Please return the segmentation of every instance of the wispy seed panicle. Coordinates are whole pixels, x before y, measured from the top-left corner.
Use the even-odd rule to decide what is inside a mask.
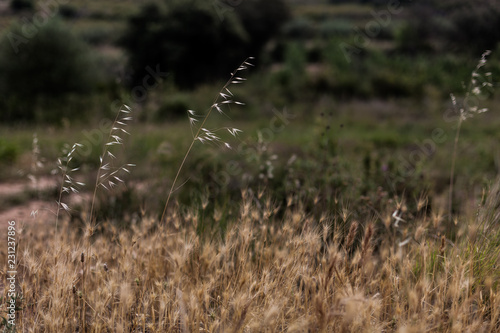
[[[225,114],[219,104],[219,103],[217,103],[213,105],[220,114],[224,114],[225,116]],[[220,103],[222,104],[224,104],[224,102]]]
[[[485,97],[492,94],[493,83],[491,81],[491,73],[489,72],[482,75],[480,73],[481,68],[485,66],[487,62],[487,57],[492,53],[489,49],[482,54],[481,58],[472,73],[468,88],[462,101],[460,104],[452,93],[451,98],[454,109],[459,116],[455,138],[451,165],[449,190],[448,199],[448,214],[451,222],[453,218],[452,209],[454,176],[458,141],[462,122],[469,118],[475,117],[474,115],[483,113],[489,110],[486,108],[479,108],[478,104],[481,100],[480,96]]]
[[[56,231],[57,233],[58,222],[61,210],[68,212],[72,211],[68,204],[63,201],[63,194],[68,194],[72,193],[77,194],[79,193],[81,187],[86,185],[82,182],[76,181],[74,177],[71,176],[72,173],[79,170],[79,167],[71,167],[70,165],[73,159],[73,155],[77,149],[83,147],[83,145],[78,143],[74,143],[71,147],[67,146],[63,147],[63,152],[64,156],[57,159],[57,166],[61,173],[61,184],[59,190],[59,196],[56,201],[57,207],[55,214],[56,218]]]
[[[198,120],[194,118],[190,117],[189,116],[189,121],[191,126],[193,126]]]
[[[104,146],[101,156],[99,158],[100,164],[96,178],[90,211],[89,218],[92,219],[97,190],[97,189],[101,187],[108,190],[117,186],[117,178],[120,179],[120,183],[124,181],[120,178],[117,177],[120,172],[130,173],[129,167],[134,166],[133,164],[127,164],[117,167],[113,163],[117,160],[117,156],[110,149],[115,146],[123,145],[124,141],[120,135],[122,134],[131,135],[125,128],[129,122],[133,120],[133,116],[130,116],[132,109],[124,104],[117,114],[110,131],[108,139]]]
[[[236,128],[229,128],[227,129],[230,134],[235,137],[237,136],[239,132],[243,132],[242,131]]]
[[[487,64],[487,58],[492,52],[488,50],[482,54],[481,58],[472,73],[468,88],[464,97],[460,104],[452,93],[450,95],[453,106],[460,116],[462,121],[472,117],[477,114],[483,113],[488,111],[488,108],[479,108],[478,105],[474,105],[470,102],[471,96],[481,96],[489,93],[493,86],[491,79],[491,72],[480,73],[481,69]]]
[[[62,202],[58,202],[62,207],[65,211],[70,211],[70,207],[66,204]]]
[[[203,144],[206,143],[216,143],[227,148],[231,148],[230,144],[224,141],[214,133],[217,130],[208,130],[205,126],[207,120],[214,109],[221,115],[226,115],[222,107],[228,107],[232,104],[239,105],[245,105],[241,102],[232,100],[233,94],[229,89],[230,84],[240,84],[247,80],[241,76],[236,76],[236,73],[248,69],[249,66],[253,66],[250,62],[253,58],[249,57],[232,73],[229,79],[218,93],[211,106],[203,117],[197,129],[193,130],[194,125],[197,121],[195,119],[196,113],[192,110],[188,110],[188,118],[193,135],[193,139],[190,146],[187,151],[174,179],[171,186],[160,221],[161,223],[164,219],[168,204],[172,194],[176,188],[175,186],[185,162],[194,144],[198,141]],[[235,137],[240,130],[232,128],[228,132]]]

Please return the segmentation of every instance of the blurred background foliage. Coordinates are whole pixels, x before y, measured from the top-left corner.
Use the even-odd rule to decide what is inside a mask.
[[[401,5],[391,14],[387,1],[312,1],[306,2],[278,0],[151,1],[142,3],[127,1],[105,5],[90,1],[59,4],[56,0],[12,0],[1,16],[3,32],[0,60],[1,119],[5,122],[30,121],[55,121],[72,115],[60,110],[60,105],[80,108],[79,99],[88,98],[83,119],[108,112],[102,105],[117,99],[131,99],[147,111],[142,120],[164,118],[170,105],[174,105],[169,119],[179,112],[168,93],[155,95],[155,101],[149,91],[147,98],[133,98],[131,89],[142,86],[152,69],[169,75],[161,80],[163,92],[177,90],[192,91],[200,85],[217,83],[246,56],[256,56],[260,72],[267,72],[265,83],[271,100],[278,90],[286,98],[316,98],[326,93],[342,99],[407,97],[421,99],[431,90],[446,98],[450,91],[457,91],[465,77],[470,63],[486,49],[495,50],[500,40],[500,5],[494,1],[433,0],[392,2]]]
[[[428,138],[435,127],[445,128],[448,139],[454,135],[451,126],[443,116],[450,108],[449,93],[464,94],[464,85],[482,52],[487,49],[493,50],[487,66],[494,79],[500,77],[500,5],[499,1],[433,0],[411,1],[367,0],[212,0],[142,1],[82,0],[60,3],[55,0],[10,0],[0,11],[1,44],[0,51],[0,166],[23,164],[31,147],[31,132],[40,125],[50,129],[40,141],[51,147],[47,157],[55,160],[63,142],[83,139],[69,128],[88,128],[113,115],[121,103],[131,104],[138,127],[126,155],[131,162],[144,160],[145,168],[136,170],[137,181],[144,181],[154,173],[162,179],[171,179],[174,164],[180,159],[187,139],[186,109],[205,111],[229,73],[248,56],[254,56],[256,64],[244,85],[233,88],[236,96],[248,105],[230,112],[231,121],[249,133],[242,143],[249,145],[252,153],[244,156],[217,151],[195,153],[185,169],[194,171],[187,186],[199,192],[221,193],[234,198],[243,186],[274,188],[277,201],[284,201],[288,192],[310,198],[310,206],[318,195],[331,207],[339,205],[334,197],[342,192],[354,200],[377,200],[380,190],[414,197],[431,186],[436,193],[445,192],[449,167],[445,154],[449,147],[412,165],[411,174],[402,173],[400,156],[408,156],[417,147],[416,140]],[[481,184],[498,170],[500,156],[490,150],[500,141],[493,112],[484,123],[477,121],[463,131],[465,163],[458,166],[457,174],[468,173],[471,178],[464,188]],[[256,130],[266,128],[276,111],[286,108],[295,116],[293,123],[264,150]],[[227,185],[216,184],[234,157],[243,160],[239,166],[244,172],[231,173]],[[158,192],[169,185],[156,179],[147,194],[158,200]],[[492,93],[483,102],[491,109],[496,105],[497,97]],[[190,190],[179,193],[184,202],[190,201]],[[124,203],[137,195],[126,192]],[[17,175],[14,168],[2,177]],[[389,11],[394,4],[400,4],[396,12]],[[226,196],[219,199],[222,206]]]
[[[173,76],[175,84],[182,88],[193,88],[195,85],[222,77],[232,70],[244,56],[244,49],[248,36],[238,21],[232,19],[222,22],[207,1],[183,1],[170,3],[166,7],[159,4],[150,4],[145,6],[140,13],[129,20],[129,27],[121,41],[129,56],[129,66],[133,72],[131,85],[141,84],[144,77],[147,73],[146,66],[154,67],[158,65]]]
[[[141,119],[170,119],[179,113],[167,92],[192,91],[205,84],[213,84],[224,78],[246,56],[256,56],[259,71],[266,74],[260,84],[266,84],[269,99],[274,100],[278,91],[286,99],[316,98],[326,93],[340,99],[371,98],[422,98],[430,93],[446,98],[450,91],[457,91],[466,77],[470,64],[486,49],[495,50],[500,40],[500,5],[494,1],[484,0],[472,2],[463,0],[386,2],[381,0],[344,1],[226,0],[202,1],[197,0],[132,2],[128,1],[106,5],[97,1],[75,2],[60,4],[55,0],[11,0],[0,16],[3,32],[0,56],[0,91],[2,95],[0,119],[4,122],[33,121],[56,122],[64,117],[74,117],[59,107],[79,108],[81,98],[87,99],[85,110],[78,112],[80,119],[88,119],[110,111],[107,106],[116,99],[136,101],[145,112]],[[146,79],[152,70],[168,74],[168,79],[155,77],[162,84],[163,94],[148,93],[144,99],[132,95],[131,89],[154,81]],[[393,14],[388,9],[395,4],[399,4]],[[168,115],[169,104],[173,111]]]
[[[73,94],[89,94],[94,90],[99,78],[99,72],[92,61],[92,57],[88,46],[67,29],[61,19],[56,18],[49,21],[38,29],[33,29],[33,37],[29,39],[23,37],[23,27],[19,24],[14,24],[0,44],[0,93],[4,96],[3,100],[4,106],[1,119],[8,121],[22,120],[27,121],[40,120],[35,117],[34,108],[47,102],[57,100]],[[55,116],[42,119],[55,121]],[[15,43],[13,48],[11,42]]]

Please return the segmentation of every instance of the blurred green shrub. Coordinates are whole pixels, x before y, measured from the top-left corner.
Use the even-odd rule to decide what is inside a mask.
[[[168,71],[174,78],[175,83],[180,87],[190,89],[197,85],[227,76],[230,71],[248,56],[257,56],[264,45],[278,30],[287,15],[281,0],[263,1],[246,1],[225,11],[218,11],[213,2],[195,0],[174,2],[154,3],[143,6],[139,14],[131,18],[128,23],[128,28],[120,42],[129,53],[129,64],[134,72],[131,85],[140,84],[148,73],[146,67],[156,68],[157,66],[163,71]],[[218,5],[228,6],[222,2]]]
[[[307,58],[306,51],[302,43],[290,42],[287,46],[285,52],[285,63],[286,69],[290,71],[297,78],[305,74],[306,67],[307,63]]]
[[[189,96],[180,94],[176,94],[171,98],[167,99],[160,107],[157,111],[155,117],[156,121],[164,121],[186,116],[188,108],[190,110],[190,100]]]
[[[431,9],[423,6],[416,6],[410,10],[412,10],[412,14],[395,32],[395,39],[398,51],[412,54],[433,51],[432,40],[441,34],[437,29],[434,23],[433,16],[434,15]]]
[[[76,18],[79,16],[79,12],[77,7],[73,5],[68,4],[64,4],[60,6],[59,5],[58,11],[59,9],[59,14],[63,17],[67,19],[71,19]]]
[[[32,0],[11,0],[10,4],[10,8],[14,11],[16,12],[26,10],[30,10],[34,9],[34,1]]]
[[[459,51],[477,54],[487,49],[494,49],[500,41],[500,5],[499,1],[481,0],[474,1],[454,0],[439,1],[435,0],[426,0],[413,3],[408,9],[409,17],[404,27],[397,33],[397,41],[400,50],[412,52],[425,50],[438,51]]]
[[[259,57],[262,50],[268,41],[279,32],[282,26],[289,20],[291,15],[285,1],[283,0],[257,0],[249,1],[239,0],[239,4],[233,7],[237,16],[248,36],[248,46],[246,50],[248,56],[254,56]],[[235,3],[234,0],[229,2]]]
[[[0,41],[0,94],[5,97],[1,100],[2,108],[0,119],[4,121],[26,120],[30,121],[35,119],[35,111],[41,100],[49,101],[51,105],[63,97],[73,94],[87,93],[92,90],[94,80],[98,76],[90,58],[90,54],[84,43],[77,39],[58,18],[48,20],[44,25],[30,24],[31,34],[26,36],[27,23],[22,24],[14,23]]]
[[[106,24],[94,24],[90,26],[77,32],[78,35],[82,40],[91,45],[98,45],[113,44],[118,40],[117,35],[117,30],[115,26]]]
[[[320,35],[324,38],[329,38],[337,36],[344,36],[342,37],[348,36],[353,33],[353,27],[354,27],[353,23],[348,20],[344,19],[327,19],[322,22],[319,27],[319,31]]]
[[[400,73],[396,73],[388,71],[384,71],[373,75],[371,81],[373,94],[378,97],[386,98],[393,97],[420,97],[423,93],[423,86],[416,82],[412,79],[408,79],[401,76]]]
[[[148,74],[147,67],[158,68],[162,71],[167,71],[174,76],[175,83],[184,88],[191,88],[198,84],[226,74],[245,58],[240,51],[245,44],[246,36],[240,24],[229,16],[222,22],[208,3],[195,0],[183,1],[163,5],[155,4],[150,4],[143,7],[140,13],[129,20],[128,29],[119,43],[129,52],[129,64],[133,71],[131,85],[142,84],[143,78]]]
[[[383,5],[387,5],[387,1],[385,0],[328,0],[329,3],[334,4],[356,3],[364,4]],[[405,0],[408,1],[412,1],[410,0]]]
[[[283,32],[284,36],[293,39],[309,39],[314,37],[317,33],[316,27],[314,26],[314,22],[307,18],[302,17],[298,17],[290,21],[283,26]]]
[[[284,56],[284,65],[271,75],[270,80],[270,85],[279,87],[280,91],[279,93],[285,96],[289,101],[293,101],[299,99],[307,82],[306,68],[307,64],[307,53],[302,43],[296,42],[289,42],[285,45]]]
[[[14,162],[19,154],[19,150],[18,146],[6,140],[0,139],[0,163],[10,163]]]
[[[450,18],[454,26],[449,37],[450,40],[455,42],[456,46],[461,49],[467,50],[471,49],[477,53],[482,52],[487,49],[494,49],[500,41],[500,3],[497,1],[490,1],[482,0],[464,4],[451,12]]]

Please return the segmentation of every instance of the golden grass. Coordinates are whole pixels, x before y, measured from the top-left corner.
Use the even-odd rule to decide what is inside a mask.
[[[418,197],[416,209],[409,209],[401,198],[379,199],[377,205],[366,204],[366,208],[353,215],[348,203],[336,212],[322,206],[317,195],[312,209],[302,202],[299,194],[291,194],[285,206],[277,206],[272,199],[273,192],[243,190],[236,214],[209,207],[207,199],[187,207],[167,206],[184,162],[180,166],[172,185],[160,220],[144,213],[133,219],[128,229],[119,229],[116,223],[96,220],[94,208],[97,190],[100,186],[109,191],[121,180],[116,174],[129,169],[113,166],[114,155],[106,147],[123,144],[117,132],[129,133],[124,130],[130,109],[125,106],[118,114],[102,153],[90,208],[81,227],[59,219],[59,210],[70,210],[61,200],[63,192],[78,192],[68,172],[72,153],[77,145],[59,163],[63,178],[54,225],[17,225],[18,294],[16,320],[17,330],[23,332],[385,332],[500,332],[499,270],[500,258],[500,177],[483,199],[473,216],[460,216],[455,219],[461,225],[447,224],[438,204],[431,212],[427,196]],[[233,76],[220,93],[223,101],[216,99],[196,130],[183,162],[196,142],[223,142],[214,132],[203,127],[213,108],[222,114],[221,105],[235,103],[224,91],[233,80],[244,81]],[[9,269],[5,264],[2,268],[0,314],[6,313],[8,295],[6,273]],[[194,110],[189,112],[191,124],[196,123]],[[0,329],[11,331],[4,322],[0,322]],[[234,137],[238,130],[224,127]]]
[[[18,332],[330,332],[499,332],[500,303],[497,272],[476,276],[472,268],[476,263],[469,246],[481,233],[480,227],[464,229],[455,241],[430,233],[441,219],[423,215],[396,229],[390,212],[382,213],[380,223],[353,222],[346,224],[326,214],[318,220],[310,216],[300,207],[276,208],[269,199],[255,197],[248,191],[243,191],[240,212],[222,236],[219,232],[199,236],[195,230],[202,214],[210,214],[200,207],[182,214],[173,208],[167,216],[167,224],[158,224],[156,219],[144,217],[132,224],[129,230],[118,230],[113,224],[101,223],[92,237],[88,232],[79,234],[74,226],[62,223],[55,238],[55,228],[29,227],[19,230],[18,279],[23,296],[17,316]],[[411,236],[412,240],[402,246],[390,235],[397,233]],[[490,221],[487,228],[489,235],[499,234]],[[483,209],[495,209],[496,200],[489,200]],[[91,253],[86,255],[88,241],[92,242]],[[492,194],[497,198],[498,185]]]

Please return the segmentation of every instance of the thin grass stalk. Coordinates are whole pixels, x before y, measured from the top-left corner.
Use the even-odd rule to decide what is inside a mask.
[[[78,188],[80,186],[84,186],[85,184],[81,182],[75,181],[69,175],[70,171],[71,172],[77,171],[79,168],[70,169],[70,163],[73,157],[73,154],[77,148],[82,147],[82,145],[76,142],[68,151],[64,158],[66,163],[63,166],[63,160],[58,158],[58,168],[61,170],[62,174],[61,184],[59,190],[59,194],[57,202],[57,207],[55,215],[55,237],[57,236],[58,228],[58,223],[61,209],[64,209],[66,211],[71,211],[68,205],[62,202],[62,196],[64,192],[71,193],[79,193]]]
[[[85,303],[86,291],[85,287],[86,283],[85,279],[86,275],[85,272],[86,268],[85,261],[85,256],[83,252],[82,251],[80,260],[82,264],[82,282],[81,309],[81,323],[82,331],[85,332],[87,331],[86,326],[86,313],[85,309],[86,307]],[[88,255],[87,257],[87,262],[88,260]]]
[[[455,97],[452,93],[451,98],[455,110],[458,111],[459,117],[456,134],[455,136],[451,170],[450,173],[450,180],[448,204],[448,208],[449,220],[452,221],[453,219],[452,211],[454,182],[454,172],[455,170],[458,142],[462,122],[466,119],[472,117],[476,114],[487,112],[489,110],[486,108],[479,109],[477,105],[473,106],[469,105],[469,101],[471,94],[477,96],[483,93],[483,89],[488,88],[492,88],[491,82],[479,82],[477,77],[480,77],[479,70],[486,65],[487,58],[492,52],[488,50],[483,53],[480,60],[472,72],[470,80],[467,87],[465,96],[461,106],[459,107]],[[491,76],[491,73],[486,73],[485,76]]]
[[[184,156],[184,157],[175,177],[171,187],[169,191],[168,195],[163,211],[160,221],[161,222],[163,221],[165,216],[166,212],[171,196],[174,191],[174,188],[177,181],[179,177],[181,171],[186,161],[188,156],[194,145],[195,141],[194,138]]]
[[[206,123],[214,108],[218,107],[218,102],[223,94],[223,92],[236,80],[236,75],[241,68],[245,68],[249,60],[254,59],[251,57],[246,59],[241,64],[231,75],[229,79],[220,90],[214,99],[212,104],[209,109],[207,113],[204,117],[194,136],[188,149],[186,152],[174,179],[168,194],[166,202],[160,220],[161,224],[164,220],[168,205],[170,201],[172,195],[175,190],[175,186],[178,180],[179,176],[188,157],[195,143],[200,137],[201,131],[203,130]]]
[[[460,133],[461,127],[463,120],[464,119],[460,116],[457,126],[457,129],[454,141],[454,146],[453,151],[451,168],[450,175],[449,195],[448,202],[448,212],[450,221],[454,220],[453,219],[452,210],[453,199],[454,179],[454,175],[456,160],[457,150]]]
[[[96,180],[95,184],[92,198],[90,211],[89,216],[89,223],[91,223],[93,219],[92,215],[94,210],[97,192],[100,183],[101,173],[105,157],[109,146],[106,144],[104,144],[102,154],[100,158],[100,162],[99,167],[97,173]],[[111,141],[113,131],[116,127],[116,125],[119,120],[122,110],[121,108],[120,110],[117,114],[113,123],[110,131],[108,135],[108,139],[105,142],[107,143]]]
[[[66,168],[64,168],[62,176],[62,180],[61,185],[59,191],[59,195],[57,203],[58,203],[56,213],[55,230],[55,234],[57,237],[58,229],[58,225],[59,215],[61,208],[61,203],[63,190],[65,178],[67,174],[67,170],[69,161],[67,161],[66,166]]]
[[[122,117],[122,113],[128,114],[132,111],[127,105],[123,105],[119,110],[109,132],[108,137],[103,146],[102,154],[100,157],[100,161],[93,192],[90,210],[85,235],[85,249],[87,260],[84,264],[82,260],[84,278],[85,276],[85,271],[90,272],[90,268],[92,255],[92,237],[95,231],[96,226],[94,216],[93,218],[97,194],[97,189],[101,186],[108,190],[104,182],[112,177],[122,183],[123,181],[115,175],[121,170],[129,172],[124,165],[111,172],[105,173],[101,172],[104,170],[108,171],[112,167],[108,166],[111,162],[104,164],[107,155],[112,159],[116,158],[109,150],[109,146],[122,144],[122,139],[114,133],[121,132],[129,134],[123,127],[127,124],[124,122],[131,120],[131,117]],[[86,294],[85,277],[83,280],[83,292],[84,301],[83,306],[85,310],[87,302],[85,302]],[[116,184],[109,180],[109,188],[113,187]],[[132,164],[128,164],[125,166],[135,166]],[[87,305],[92,308],[90,304]],[[85,311],[83,316],[85,317]]]

